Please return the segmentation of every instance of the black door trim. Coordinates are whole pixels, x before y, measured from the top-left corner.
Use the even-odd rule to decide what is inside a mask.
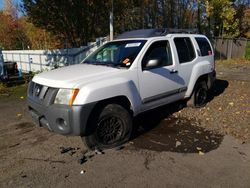
[[[180,93],[187,91],[187,87],[183,87],[175,90],[169,91],[161,94],[155,95],[157,96],[148,97],[142,100],[142,102],[143,104],[152,102],[158,100],[171,96],[175,94]]]

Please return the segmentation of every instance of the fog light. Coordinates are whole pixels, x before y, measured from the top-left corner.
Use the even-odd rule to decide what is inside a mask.
[[[63,131],[67,128],[67,123],[64,119],[60,118],[59,117],[56,121],[56,125],[57,124],[59,129]]]

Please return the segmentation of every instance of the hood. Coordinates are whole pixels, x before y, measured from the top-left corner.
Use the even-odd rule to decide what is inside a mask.
[[[109,76],[113,73],[115,73],[121,71],[120,69],[99,65],[79,64],[77,65],[73,65],[66,67],[60,68],[46,72],[36,75],[33,79],[33,81],[39,84],[57,88],[73,88],[77,85],[93,81],[94,80],[99,80],[103,78],[104,77]]]

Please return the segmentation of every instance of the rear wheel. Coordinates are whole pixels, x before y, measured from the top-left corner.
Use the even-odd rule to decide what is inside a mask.
[[[188,102],[188,106],[197,107],[197,108],[205,106],[207,102],[208,94],[208,89],[207,85],[205,81],[200,81],[195,85],[193,93],[189,101]]]
[[[101,111],[102,112],[95,114],[97,115],[91,118],[89,126],[95,126],[96,128],[93,134],[89,136],[85,137],[82,137],[82,139],[85,144],[89,149],[93,150],[97,148],[100,149],[106,149],[116,147],[124,143],[129,140],[132,130],[132,120],[131,116],[127,110],[123,107],[121,105],[115,104],[109,104],[104,107]]]

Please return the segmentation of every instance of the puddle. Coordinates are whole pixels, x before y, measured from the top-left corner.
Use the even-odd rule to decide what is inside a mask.
[[[160,121],[158,125],[153,128],[149,128],[140,126],[137,132],[138,135],[132,140],[132,144],[128,147],[131,149],[142,149],[156,151],[166,151],[182,153],[197,153],[200,151],[204,153],[208,152],[215,149],[219,147],[223,139],[223,135],[221,135],[211,131],[197,126],[197,122],[192,122],[191,120],[183,119],[178,119],[171,116],[170,117]],[[146,124],[149,122],[145,122]]]

